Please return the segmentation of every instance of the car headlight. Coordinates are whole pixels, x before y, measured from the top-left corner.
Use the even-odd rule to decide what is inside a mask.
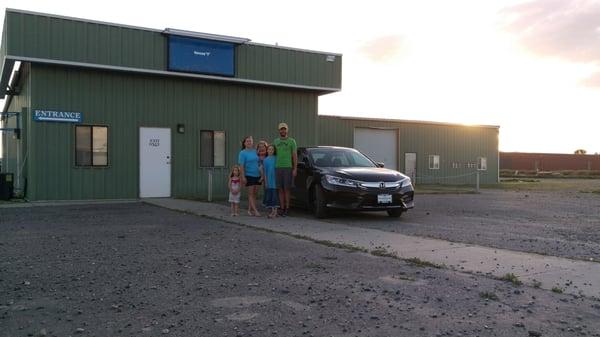
[[[409,178],[407,178],[401,181],[401,188],[407,187],[411,185],[411,179]]]
[[[335,185],[349,187],[360,187],[360,183],[359,181],[343,178],[329,175],[325,175],[326,182],[332,185]]]

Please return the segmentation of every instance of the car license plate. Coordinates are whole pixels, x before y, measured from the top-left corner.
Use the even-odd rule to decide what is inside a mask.
[[[378,203],[383,204],[392,203],[392,195],[390,194],[379,194],[377,199],[378,201]]]

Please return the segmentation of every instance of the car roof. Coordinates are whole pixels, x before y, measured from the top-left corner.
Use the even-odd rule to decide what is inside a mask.
[[[299,149],[306,149],[308,150],[313,149],[337,149],[352,150],[357,151],[356,149],[347,147],[333,146],[311,146],[307,147],[299,147]]]

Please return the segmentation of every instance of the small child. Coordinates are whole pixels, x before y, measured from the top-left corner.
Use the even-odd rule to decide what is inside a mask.
[[[239,165],[234,165],[231,170],[230,177],[228,182],[229,194],[229,201],[231,204],[231,216],[239,216],[239,207],[241,192],[241,186],[240,169]]]
[[[265,207],[266,199],[266,186],[264,183],[265,180],[264,175],[264,161],[267,157],[267,150],[268,144],[265,140],[260,140],[257,145],[256,147],[257,153],[259,160],[259,168],[261,175],[260,181],[263,185],[263,193],[262,206]]]
[[[263,165],[265,182],[265,206],[271,210],[270,215],[269,213],[268,218],[273,218],[277,216],[277,210],[279,206],[278,193],[276,187],[275,173],[276,151],[275,147],[273,145],[269,145],[267,148],[268,157],[264,159]]]

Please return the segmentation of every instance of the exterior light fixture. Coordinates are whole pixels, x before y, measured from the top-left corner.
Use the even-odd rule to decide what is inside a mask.
[[[185,125],[183,124],[177,124],[177,132],[181,134],[184,134],[185,132]]]

